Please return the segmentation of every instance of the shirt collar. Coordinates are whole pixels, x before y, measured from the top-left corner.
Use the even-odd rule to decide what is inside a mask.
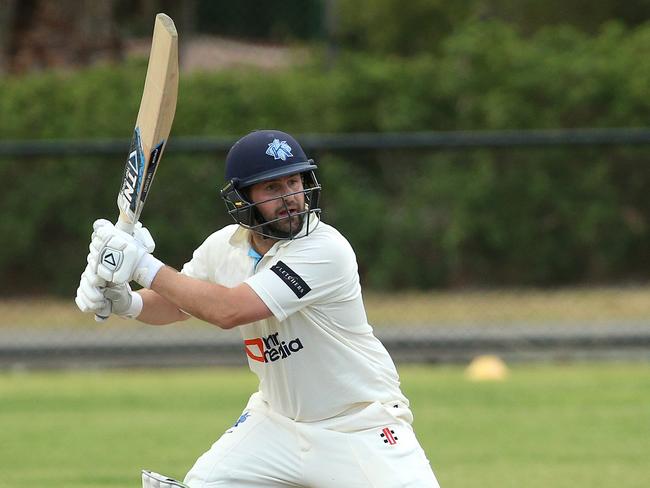
[[[230,246],[248,249],[252,246],[250,242],[252,231],[239,225],[229,240]],[[310,235],[314,231],[320,222],[320,220],[318,216],[314,214],[309,214],[309,226],[306,222],[301,230],[297,235],[296,238],[304,237],[307,233],[308,227]],[[266,254],[267,255],[274,255],[277,249],[285,246],[292,242],[292,240],[278,240]]]

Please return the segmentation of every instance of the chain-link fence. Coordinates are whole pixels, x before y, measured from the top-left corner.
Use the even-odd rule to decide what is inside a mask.
[[[647,302],[650,288],[621,289],[605,288],[592,290],[568,290],[544,292],[423,292],[394,297],[373,293],[367,295],[367,309],[376,333],[398,362],[458,363],[483,354],[496,354],[510,361],[560,361],[620,359],[650,360],[650,306],[637,304],[642,299]],[[99,366],[168,366],[244,364],[246,360],[243,343],[238,329],[226,331],[197,320],[161,327],[155,327],[116,318],[100,325],[75,309],[70,297],[69,304],[31,303],[22,306],[41,307],[43,314],[52,315],[39,324],[23,324],[25,316],[15,320],[5,317],[0,327],[0,365],[5,368]],[[534,308],[539,302],[547,304],[548,309]],[[577,295],[582,297],[572,304],[567,302]],[[484,308],[481,315],[481,305],[489,302],[493,304]]]

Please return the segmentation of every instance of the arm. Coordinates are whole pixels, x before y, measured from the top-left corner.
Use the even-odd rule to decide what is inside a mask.
[[[147,289],[143,289],[138,291],[143,301],[143,307],[141,312],[136,318],[137,320],[150,325],[163,325],[186,320],[191,316],[181,310],[171,302],[152,290]]]
[[[135,281],[152,292],[142,292],[142,308],[137,314],[138,320],[153,324],[163,324],[184,319],[184,315],[189,314],[225,329],[271,317],[272,313],[259,296],[246,283],[230,288],[187,276],[164,264],[150,254],[148,250],[132,236],[121,231],[107,221],[95,230],[91,244],[91,252],[88,259],[90,267],[96,270],[96,274],[105,281],[117,284]]]
[[[185,315],[181,310],[185,311],[189,314],[224,329],[228,329],[245,324],[271,317],[272,313],[266,305],[252,289],[244,283],[232,288],[192,278],[182,274],[170,267],[164,266],[158,272],[152,282],[150,293],[154,293],[167,302],[164,306],[166,311],[168,305],[175,307],[178,312]],[[143,295],[144,307],[138,319],[145,321],[151,317],[147,302],[158,305],[158,297],[155,301],[147,296]]]

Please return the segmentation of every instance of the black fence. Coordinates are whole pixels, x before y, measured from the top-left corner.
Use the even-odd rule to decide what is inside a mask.
[[[446,297],[441,290],[435,293],[419,292],[419,299],[425,304],[419,312],[413,305],[394,305],[399,309],[388,318],[375,299],[367,302],[369,314],[379,336],[398,362],[465,362],[479,354],[497,354],[511,361],[618,359],[650,360],[650,310],[640,309],[631,314],[626,303],[637,303],[647,290],[642,285],[633,288],[608,285],[602,292],[602,299],[596,289],[593,298],[579,306],[585,309],[619,296],[634,293],[629,302],[624,300],[604,311],[574,313],[575,304],[568,299],[549,313],[545,304],[529,311],[523,310],[533,301],[513,292],[503,303],[503,309],[490,310],[483,308],[494,302],[490,290],[483,300],[477,300],[478,290],[464,295],[457,290]],[[225,332],[211,326],[197,323],[179,325],[161,329],[113,319],[103,326],[89,320],[84,324],[49,323],[23,324],[3,316],[0,320],[0,367],[177,366],[212,364],[245,364],[245,356],[237,330]],[[362,133],[352,134],[303,134],[297,136],[308,152],[336,152],[410,150],[469,150],[477,148],[497,149],[563,147],[645,146],[650,144],[650,129],[642,128],[471,132]],[[0,141],[0,158],[10,159],[124,156],[129,141],[119,140],[40,140],[36,141]],[[171,137],[167,155],[226,153],[235,138],[223,137],[205,138]],[[562,289],[553,288],[543,293],[562,295]],[[71,296],[67,313],[76,314]],[[464,307],[474,311],[466,315],[457,311]]]
[[[355,150],[418,149],[452,149],[491,148],[584,146],[637,146],[650,144],[650,128],[603,128],[597,129],[485,131],[365,133],[343,134],[298,134],[297,138],[306,150],[325,150],[332,151]],[[107,139],[103,140],[50,140],[0,141],[0,157],[16,157],[21,158],[41,156],[53,157],[123,155],[130,142],[126,140]],[[207,153],[226,152],[237,139],[228,137],[172,137],[166,150],[170,152],[190,153]]]

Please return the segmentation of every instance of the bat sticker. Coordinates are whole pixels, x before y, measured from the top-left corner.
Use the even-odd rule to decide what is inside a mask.
[[[135,128],[134,134],[131,145],[131,149],[126,163],[121,194],[126,201],[127,207],[131,212],[135,212],[137,204],[139,190],[140,190],[144,168],[144,158],[141,137],[139,128]]]
[[[140,196],[140,200],[143,204],[145,201],[159,161],[165,141],[163,140],[156,146],[152,149],[150,157],[150,161],[145,175]]]

